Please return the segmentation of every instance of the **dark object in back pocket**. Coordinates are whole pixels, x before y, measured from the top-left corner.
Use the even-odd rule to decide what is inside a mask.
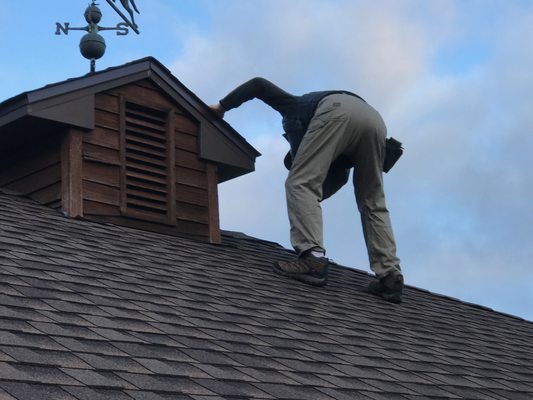
[[[386,173],[394,166],[397,161],[403,154],[403,150],[402,143],[395,139],[391,137],[386,140],[385,156],[383,166],[383,171]]]

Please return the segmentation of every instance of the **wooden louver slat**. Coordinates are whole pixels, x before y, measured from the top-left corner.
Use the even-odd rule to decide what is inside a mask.
[[[157,143],[164,142],[162,139],[166,136],[162,132],[143,129],[138,126],[130,125],[129,130],[132,137],[136,137],[140,140],[142,137],[146,140],[152,141],[157,147]]]
[[[135,171],[147,174],[153,176],[166,177],[166,171],[164,167],[158,166],[152,166],[145,163],[135,162],[131,162],[127,158],[126,167],[127,171]]]
[[[126,172],[126,176],[128,177],[127,181],[128,183],[137,180],[137,181],[150,182],[166,188],[167,183],[165,179],[163,179],[153,176],[148,175],[131,170]]]
[[[169,212],[168,201],[169,188],[168,177],[167,143],[168,139],[167,130],[167,113],[129,102],[125,102],[125,118],[124,159],[125,177],[124,194],[126,210],[133,212],[137,215],[142,214],[149,218],[166,218]]]
[[[132,127],[136,127],[141,129],[143,130],[157,132],[165,132],[164,127],[159,126],[159,122],[154,120],[155,121],[143,121],[136,118],[134,118],[130,113],[130,117],[126,117],[126,123],[131,125]],[[139,117],[141,116],[140,114]]]
[[[166,165],[165,160],[152,157],[147,157],[142,154],[138,153],[131,152],[128,155],[127,161],[134,163],[145,164],[154,166],[165,167]]]
[[[136,152],[142,154],[149,154],[154,157],[162,157],[162,154],[164,154],[164,146],[159,148],[155,147],[149,145],[149,143],[141,142],[141,144],[135,144],[131,139],[127,139],[126,146],[128,149],[128,155]]]

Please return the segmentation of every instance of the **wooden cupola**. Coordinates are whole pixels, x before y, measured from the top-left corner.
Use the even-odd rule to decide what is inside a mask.
[[[217,184],[253,171],[258,152],[229,125],[215,115],[208,106],[190,91],[159,62],[150,57],[92,74],[26,92],[0,103],[0,186],[23,194],[53,208],[60,209],[68,216],[98,220],[145,229],[192,235],[216,243],[220,241]]]

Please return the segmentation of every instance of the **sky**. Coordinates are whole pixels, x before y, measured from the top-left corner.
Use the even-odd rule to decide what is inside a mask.
[[[209,105],[215,103],[236,86],[255,76],[263,76],[295,95],[318,90],[341,89],[358,93],[380,112],[388,126],[388,134],[404,143],[405,154],[385,178],[386,195],[406,284],[487,307],[533,321],[533,73],[533,0],[135,0],[141,13],[136,18],[141,33],[118,36],[111,31],[102,33],[107,43],[106,55],[97,62],[97,71],[151,55],[168,67],[175,76]],[[0,101],[44,85],[87,74],[90,65],[77,51],[82,32],[55,35],[56,22],[85,27],[83,13],[89,1],[68,0],[40,1],[0,0]],[[225,119],[261,153],[255,172],[219,185],[221,227],[291,247],[283,184],[287,174],[281,162],[289,146],[282,137],[281,119],[277,113],[256,99],[226,114]],[[327,257],[340,264],[370,272],[352,186],[348,184],[334,197],[322,203]],[[114,27],[121,20],[104,0],[99,1],[103,16],[100,26]]]

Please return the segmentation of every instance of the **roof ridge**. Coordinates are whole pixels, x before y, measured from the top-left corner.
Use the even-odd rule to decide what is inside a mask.
[[[259,243],[282,248],[286,250],[294,252],[293,250],[287,249],[283,246],[277,242],[272,241],[251,236],[243,232],[238,231],[224,230],[221,229],[221,234],[225,237],[238,240],[242,240]]]
[[[136,64],[147,61],[156,63],[166,69],[161,62],[158,61],[155,57],[151,56],[147,56],[122,64],[118,65],[110,66],[104,69],[91,73],[92,72],[87,73],[77,76],[73,76],[69,78],[59,81],[43,85],[37,88],[25,91],[11,97],[0,102],[0,107],[5,104],[9,102],[28,95],[32,93],[37,92],[41,90],[54,87],[69,82],[78,80],[89,77],[95,76],[117,69],[122,68],[126,66]]]
[[[532,324],[533,324],[533,321],[528,320],[516,315],[511,314],[501,311],[492,308],[481,304],[471,302],[455,297],[415,286],[406,284],[405,286],[417,291],[425,293],[430,294],[437,297],[447,299],[474,308],[492,312],[498,314]]]
[[[528,320],[516,315],[511,314],[501,311],[492,308],[484,305],[463,300],[459,298],[444,294],[436,292],[416,286],[408,284],[405,284],[405,286],[413,290],[432,295],[433,296],[449,300],[474,308],[478,309],[492,312],[506,317],[510,317],[517,320],[533,324],[533,321]],[[354,270],[367,275],[374,278],[373,274],[355,267],[348,266],[341,264],[337,263],[330,259],[330,264],[333,264],[339,268],[343,268],[351,270]]]
[[[508,317],[533,324],[533,322],[516,315],[511,314],[496,310],[490,307],[460,299],[452,296],[436,292],[405,283],[405,286],[411,289],[432,295],[441,298],[450,300],[464,305],[483,310],[493,312]],[[250,236],[242,232],[232,231],[226,231],[226,230],[221,233],[232,238],[267,244],[273,244],[291,252],[296,253],[293,250],[284,248],[285,247],[278,243]],[[329,259],[329,262],[337,267],[356,271],[371,277],[375,276],[372,273],[358,268],[337,263],[333,259]]]

